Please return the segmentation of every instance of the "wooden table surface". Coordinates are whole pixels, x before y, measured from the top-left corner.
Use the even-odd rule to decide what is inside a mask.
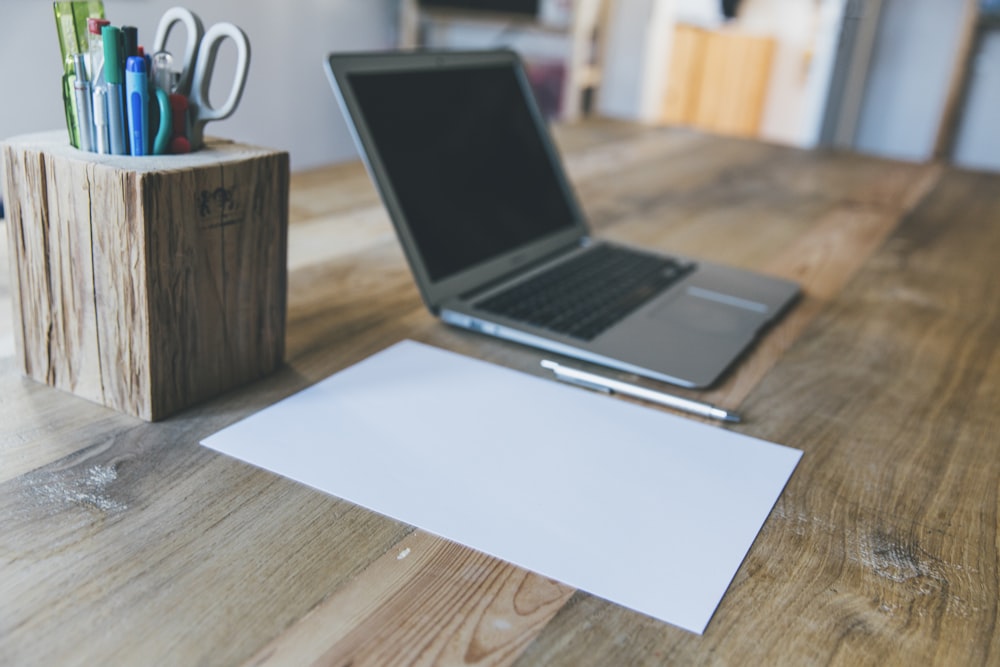
[[[401,339],[412,338],[539,375],[540,352],[444,326],[424,310],[375,190],[357,162],[292,176],[286,364],[277,374],[159,423],[148,424],[20,377],[13,344],[6,228],[0,245],[0,523],[0,665],[454,664],[493,665],[813,664],[995,664],[1000,663],[998,506],[1000,498],[1000,176],[791,148],[602,121],[557,128],[558,139],[584,208],[601,236],[751,268],[800,281],[806,295],[717,388],[696,395],[742,412],[746,419],[733,430],[802,449],[805,454],[702,637],[689,633],[202,448],[200,439]]]

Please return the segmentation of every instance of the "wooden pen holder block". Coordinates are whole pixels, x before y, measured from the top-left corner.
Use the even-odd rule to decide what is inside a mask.
[[[211,142],[202,150],[186,155],[154,157],[107,156],[81,152],[68,145],[64,131],[13,138],[4,143],[3,149],[15,319],[15,341],[24,373],[34,379],[151,422],[274,371],[283,360],[286,315],[289,154],[228,142]]]

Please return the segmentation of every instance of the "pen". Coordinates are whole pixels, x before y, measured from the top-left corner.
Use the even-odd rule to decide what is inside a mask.
[[[91,87],[87,77],[85,61],[85,55],[81,53],[74,56],[76,72],[76,77],[73,85],[75,94],[80,149],[85,151],[92,152],[96,151],[95,142],[92,109],[92,96]]]
[[[630,396],[688,413],[729,422],[740,422],[740,417],[736,413],[711,405],[711,404],[653,390],[561,365],[549,360],[542,360],[541,365],[545,368],[552,370],[558,380],[608,393],[617,393]]]
[[[106,84],[101,84],[93,87],[93,112],[95,132],[95,151],[102,154],[110,154],[110,147],[108,129],[107,98]]]
[[[126,62],[129,57],[133,57],[138,55],[138,45],[137,28],[133,26],[121,26],[121,33],[123,37],[123,51]]]

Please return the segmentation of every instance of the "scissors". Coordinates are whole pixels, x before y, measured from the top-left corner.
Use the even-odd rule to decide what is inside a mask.
[[[184,7],[174,7],[167,10],[160,19],[154,43],[154,53],[164,50],[170,32],[175,24],[181,23],[186,30],[187,38],[180,76],[173,92],[188,97],[189,107],[191,150],[202,147],[204,127],[207,122],[225,119],[231,115],[239,103],[244,89],[250,58],[250,48],[248,38],[240,28],[231,23],[223,22],[214,24],[206,32],[200,17]],[[237,49],[237,61],[233,83],[225,103],[217,108],[209,103],[209,89],[219,47],[226,38],[232,39]]]

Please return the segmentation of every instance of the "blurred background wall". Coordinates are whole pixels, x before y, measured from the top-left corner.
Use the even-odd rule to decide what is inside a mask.
[[[996,0],[478,0],[283,0],[199,0],[185,3],[209,24],[227,19],[241,26],[252,40],[252,65],[242,105],[231,119],[209,125],[208,134],[291,151],[293,171],[355,158],[356,153],[322,68],[324,56],[332,50],[392,49],[404,44],[473,49],[507,45],[525,54],[540,99],[554,118],[569,121],[591,114],[756,138],[806,147],[831,146],[909,160],[948,159],[973,168],[1000,169],[1000,133],[996,119],[1000,95],[1000,34]],[[0,137],[63,127],[59,53],[51,2],[44,0],[2,0],[9,29],[0,43],[6,104],[0,105]],[[137,25],[141,42],[151,42],[160,14],[178,0],[105,0],[106,15],[113,23]],[[226,49],[214,83],[227,87]]]

